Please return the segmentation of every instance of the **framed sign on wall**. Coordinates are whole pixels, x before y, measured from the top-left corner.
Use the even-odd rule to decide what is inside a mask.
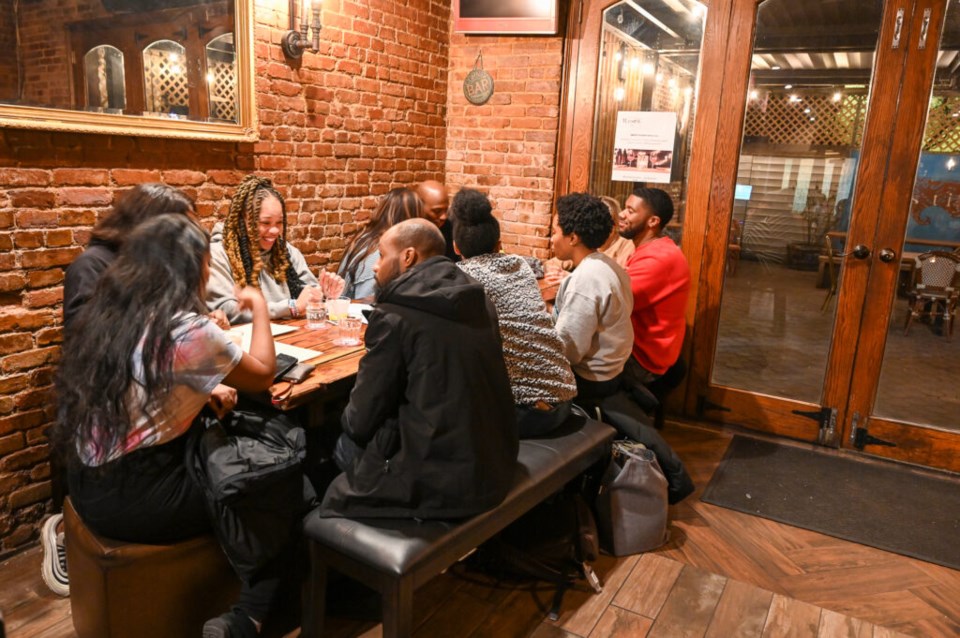
[[[526,34],[556,34],[558,29],[558,0],[453,0],[454,30],[459,33],[484,34],[515,33]]]

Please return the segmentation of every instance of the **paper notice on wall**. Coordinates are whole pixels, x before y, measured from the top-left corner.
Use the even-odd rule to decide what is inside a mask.
[[[669,183],[672,170],[674,145],[676,137],[677,114],[673,112],[624,111],[618,113],[617,125],[615,137],[612,177],[612,181]]]

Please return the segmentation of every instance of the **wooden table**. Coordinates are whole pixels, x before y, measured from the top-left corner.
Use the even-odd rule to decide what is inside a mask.
[[[302,382],[296,385],[281,381],[270,388],[273,405],[282,410],[288,410],[310,403],[319,398],[333,384],[355,376],[361,359],[366,349],[362,343],[355,346],[342,346],[332,343],[338,334],[337,326],[330,325],[326,330],[313,330],[306,328],[306,321],[302,319],[273,322],[284,325],[295,326],[298,330],[274,337],[276,341],[304,348],[320,351],[321,355],[303,362],[316,365],[316,369]],[[365,335],[366,324],[362,328]]]

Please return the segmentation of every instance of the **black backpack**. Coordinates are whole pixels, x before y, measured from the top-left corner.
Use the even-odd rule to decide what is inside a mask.
[[[568,487],[536,506],[493,538],[481,545],[470,559],[469,566],[501,580],[532,580],[546,582],[556,587],[549,619],[558,620],[564,593],[584,580],[596,593],[602,592],[602,584],[589,564],[598,557],[598,536],[596,524],[590,508],[579,489]]]

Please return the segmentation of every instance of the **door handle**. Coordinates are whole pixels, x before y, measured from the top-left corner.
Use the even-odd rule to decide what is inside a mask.
[[[896,257],[896,254],[894,250],[887,248],[883,248],[878,253],[879,260],[885,263],[889,263],[894,261]]]
[[[861,260],[865,260],[870,256],[871,252],[870,248],[863,244],[857,244],[853,249],[850,254],[855,258]]]
[[[892,49],[898,49],[900,45],[901,35],[904,19],[905,9],[899,8],[896,14],[894,33],[892,43]]]

